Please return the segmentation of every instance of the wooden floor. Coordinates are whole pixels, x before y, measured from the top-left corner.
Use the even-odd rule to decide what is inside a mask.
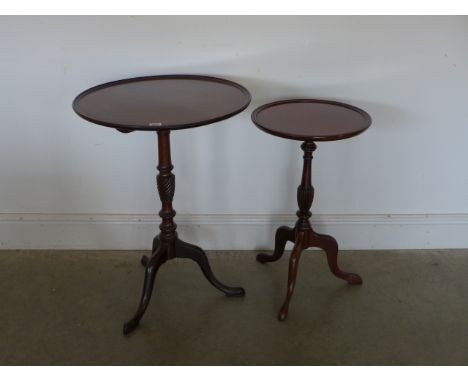
[[[213,270],[220,280],[229,285],[245,287],[247,294],[243,299],[227,298],[207,283],[196,265],[188,261],[175,260],[164,265],[158,275],[152,300],[139,328],[126,338],[122,334],[122,323],[132,316],[139,300],[144,272],[139,262],[142,252],[46,251],[0,251],[0,364],[5,365],[468,365],[468,250],[441,251],[360,251],[342,252],[340,260],[343,269],[361,274],[365,283],[361,286],[349,286],[329,273],[324,255],[319,251],[303,253],[288,320],[282,323],[275,319],[285,293],[288,258],[287,253],[278,263],[262,265],[255,261],[254,252],[209,252]]]

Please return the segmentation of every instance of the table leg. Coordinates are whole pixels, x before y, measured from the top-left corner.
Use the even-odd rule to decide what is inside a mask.
[[[177,257],[182,258],[188,258],[196,262],[199,266],[206,278],[214,287],[223,292],[226,296],[231,297],[239,297],[245,295],[245,289],[238,287],[230,287],[223,284],[215,277],[212,271],[207,257],[204,251],[200,248],[194,245],[185,242],[177,238],[176,245],[176,251]]]
[[[282,257],[287,241],[295,242],[295,232],[292,228],[285,226],[280,226],[277,230],[275,236],[275,243],[274,254],[270,255],[263,253],[257,254],[256,260],[262,263],[273,262],[278,260]]]
[[[124,334],[128,334],[136,328],[145,312],[150,300],[157,271],[161,265],[168,260],[176,257],[183,258],[189,258],[195,261],[200,267],[203,273],[210,283],[229,297],[239,297],[245,294],[244,289],[239,287],[230,287],[223,284],[214,276],[205,253],[201,248],[185,242],[179,239],[176,230],[177,226],[174,221],[174,217],[176,213],[172,206],[172,202],[175,190],[175,177],[172,172],[173,166],[171,162],[169,131],[160,131],[158,134],[158,151],[159,159],[157,181],[157,186],[162,206],[159,214],[162,220],[160,227],[160,233],[154,238],[152,248],[152,254],[151,259],[144,255],[141,260],[142,265],[146,267],[143,291],[139,306],[133,318],[124,325]]]
[[[279,320],[282,321],[286,319],[288,314],[289,305],[294,289],[296,281],[299,261],[302,250],[303,250],[304,232],[299,232],[297,236],[296,241],[290,256],[288,276],[288,281],[286,298],[279,312],[278,317]]]
[[[152,250],[152,254],[154,254],[157,250],[161,244],[161,242],[159,239],[159,235],[158,235],[153,239]],[[149,257],[147,256],[142,256],[141,260],[141,264],[145,267],[147,266],[149,259]]]
[[[340,269],[338,265],[337,259],[338,255],[338,245],[336,241],[332,236],[315,233],[313,230],[309,236],[308,247],[316,247],[320,248],[326,252],[328,264],[331,271],[336,277],[346,280],[350,284],[355,285],[362,284],[362,280],[360,276],[356,274],[352,273],[345,272]]]
[[[167,246],[160,246],[158,251],[154,253],[152,257],[147,262],[146,266],[144,283],[143,287],[142,296],[137,311],[132,319],[124,324],[123,331],[124,334],[127,334],[134,330],[138,325],[148,306],[151,297],[155,279],[159,267],[167,261]]]

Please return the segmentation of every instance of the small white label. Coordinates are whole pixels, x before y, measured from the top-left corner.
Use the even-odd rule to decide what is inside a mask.
[[[153,126],[162,126],[162,122],[151,122],[150,121],[149,126],[155,127]]]

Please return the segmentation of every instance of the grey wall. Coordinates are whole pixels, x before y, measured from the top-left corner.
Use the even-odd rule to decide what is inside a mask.
[[[187,232],[209,247],[223,247],[222,239],[237,222],[244,239],[231,242],[230,247],[267,245],[275,222],[296,211],[295,190],[300,178],[301,154],[298,143],[269,136],[256,129],[250,121],[250,112],[261,103],[289,97],[317,97],[349,102],[371,113],[374,125],[363,135],[349,140],[319,144],[315,155],[313,180],[316,190],[313,212],[334,224],[334,215],[348,217],[351,225],[396,215],[396,224],[403,224],[410,215],[420,224],[444,224],[446,218],[459,228],[466,228],[468,209],[467,143],[468,139],[468,17],[53,17],[0,17],[0,112],[1,118],[0,159],[0,247],[80,247],[84,241],[87,247],[99,248],[139,246],[130,239],[135,228],[117,228],[145,214],[154,214],[160,207],[155,192],[156,140],[155,133],[120,134],[111,129],[93,125],[76,117],[71,108],[72,99],[81,91],[96,84],[117,79],[150,74],[187,73],[216,75],[240,82],[252,92],[252,105],[242,114],[215,125],[172,133],[173,159],[177,181],[175,207],[182,224],[186,218]],[[389,247],[365,231],[359,245],[342,233],[343,247]],[[104,222],[107,240],[93,239],[83,226],[96,217]],[[54,242],[58,228],[78,219],[83,229],[79,243],[73,235],[77,227],[61,233],[69,238],[60,244]],[[400,247],[441,246],[414,235],[397,240]],[[253,220],[261,224],[271,222],[269,230],[244,232],[240,226]],[[212,223],[218,237],[217,242],[195,226]],[[144,239],[153,231],[157,217],[153,216],[145,232]],[[454,230],[453,246],[467,245]],[[117,240],[123,229],[129,241]],[[51,225],[51,231],[41,232],[41,225]]]

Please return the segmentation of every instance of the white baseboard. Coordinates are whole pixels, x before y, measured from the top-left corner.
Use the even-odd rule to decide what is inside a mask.
[[[110,214],[42,214],[0,213],[0,249],[148,249],[160,223],[158,215]],[[468,214],[399,214],[393,215],[379,214],[355,215],[314,215],[311,222],[318,232],[330,234],[337,239],[341,249],[415,249],[468,248]],[[207,249],[229,249],[234,250],[271,249],[274,244],[274,231],[280,225],[294,225],[295,215],[267,215],[229,214],[227,215],[176,215],[179,235],[183,240],[191,242]]]

